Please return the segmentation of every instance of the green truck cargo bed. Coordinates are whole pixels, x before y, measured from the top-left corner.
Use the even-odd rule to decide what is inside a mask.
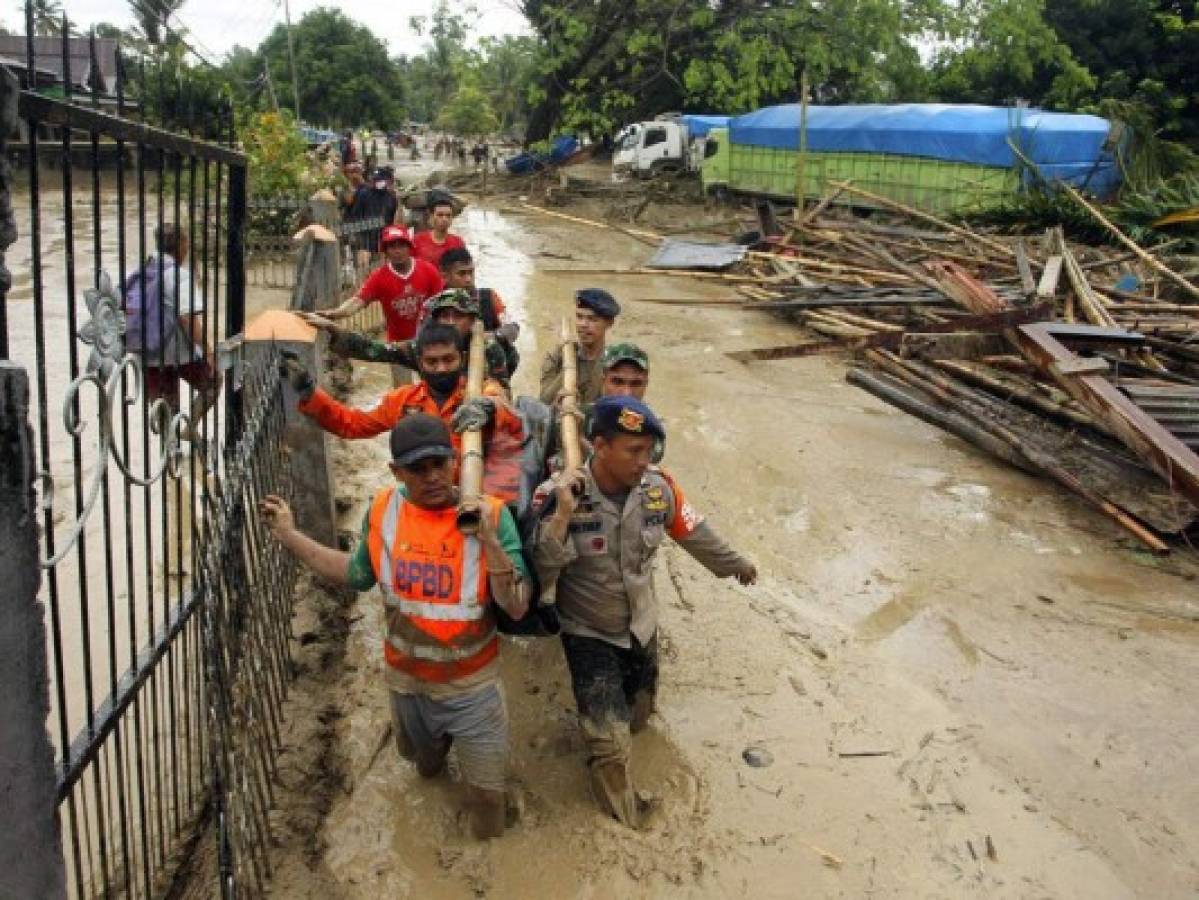
[[[948,212],[985,204],[1009,196],[1018,189],[1018,174],[1012,169],[943,161],[924,157],[845,152],[808,152],[804,164],[805,198],[818,199],[826,194],[830,181],[852,181],[854,186],[930,212]],[[795,203],[799,153],[792,150],[730,144],[727,129],[713,129],[708,138],[716,142],[716,151],[705,159],[701,173],[705,190],[767,197]],[[862,198],[845,193],[836,201],[844,205],[869,206]]]

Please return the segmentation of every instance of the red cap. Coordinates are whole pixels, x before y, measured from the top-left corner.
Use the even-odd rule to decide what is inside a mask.
[[[381,233],[380,246],[381,251],[389,244],[397,242],[403,242],[412,246],[412,240],[408,229],[402,226],[392,225],[384,228]]]

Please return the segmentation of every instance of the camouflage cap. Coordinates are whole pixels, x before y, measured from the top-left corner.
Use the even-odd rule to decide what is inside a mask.
[[[602,357],[602,369],[606,371],[621,362],[631,362],[648,374],[649,366],[648,354],[635,344],[625,342],[608,346],[605,350]]]
[[[476,316],[480,315],[480,302],[464,289],[458,288],[451,288],[443,291],[433,296],[428,302],[427,312],[429,316],[433,316],[438,310],[452,308],[466,314]]]

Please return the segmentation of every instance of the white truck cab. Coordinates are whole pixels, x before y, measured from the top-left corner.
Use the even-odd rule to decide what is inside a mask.
[[[654,175],[662,172],[690,170],[697,168],[692,162],[689,130],[686,124],[675,120],[656,120],[631,124],[618,134],[613,160],[614,173],[621,174]]]

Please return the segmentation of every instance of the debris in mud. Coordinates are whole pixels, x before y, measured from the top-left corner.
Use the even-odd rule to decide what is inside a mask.
[[[742,756],[745,762],[752,767],[759,768],[769,767],[774,761],[773,756],[769,751],[761,747],[751,746],[742,751]]]
[[[742,363],[849,350],[856,360],[848,382],[1026,471],[1048,477],[1100,510],[1156,554],[1170,551],[1164,537],[1185,535],[1199,520],[1199,338],[1199,289],[1180,274],[1182,259],[1171,268],[1139,247],[1126,254],[1071,243],[1059,227],[1039,241],[985,234],[873,195],[862,195],[869,204],[901,217],[898,223],[835,217],[815,210],[784,234],[767,235],[736,274],[716,276],[736,283],[746,309],[774,312],[818,335],[818,340],[727,354]],[[919,231],[902,219],[919,221]]]
[[[694,271],[709,265],[705,258],[684,271],[646,265],[631,270],[562,270],[719,280],[740,292],[742,309],[777,313],[819,336],[817,340],[727,353],[742,363],[850,351],[856,358],[849,382],[1027,472],[1052,479],[1109,517],[1155,554],[1169,553],[1168,536],[1182,539],[1199,521],[1199,288],[1183,274],[1188,257],[1165,262],[1117,232],[1112,234],[1127,251],[1086,247],[1068,241],[1059,227],[1040,240],[985,233],[842,183],[833,183],[828,197],[789,226],[780,223],[767,204],[758,209],[758,231],[740,235],[744,260],[726,272]],[[670,241],[663,234],[572,216],[524,203],[524,210],[627,235],[662,251]],[[890,219],[835,215],[828,210],[835,195],[846,194]],[[1098,211],[1079,199],[1085,210],[1114,232]],[[731,245],[703,245],[706,253]]]

